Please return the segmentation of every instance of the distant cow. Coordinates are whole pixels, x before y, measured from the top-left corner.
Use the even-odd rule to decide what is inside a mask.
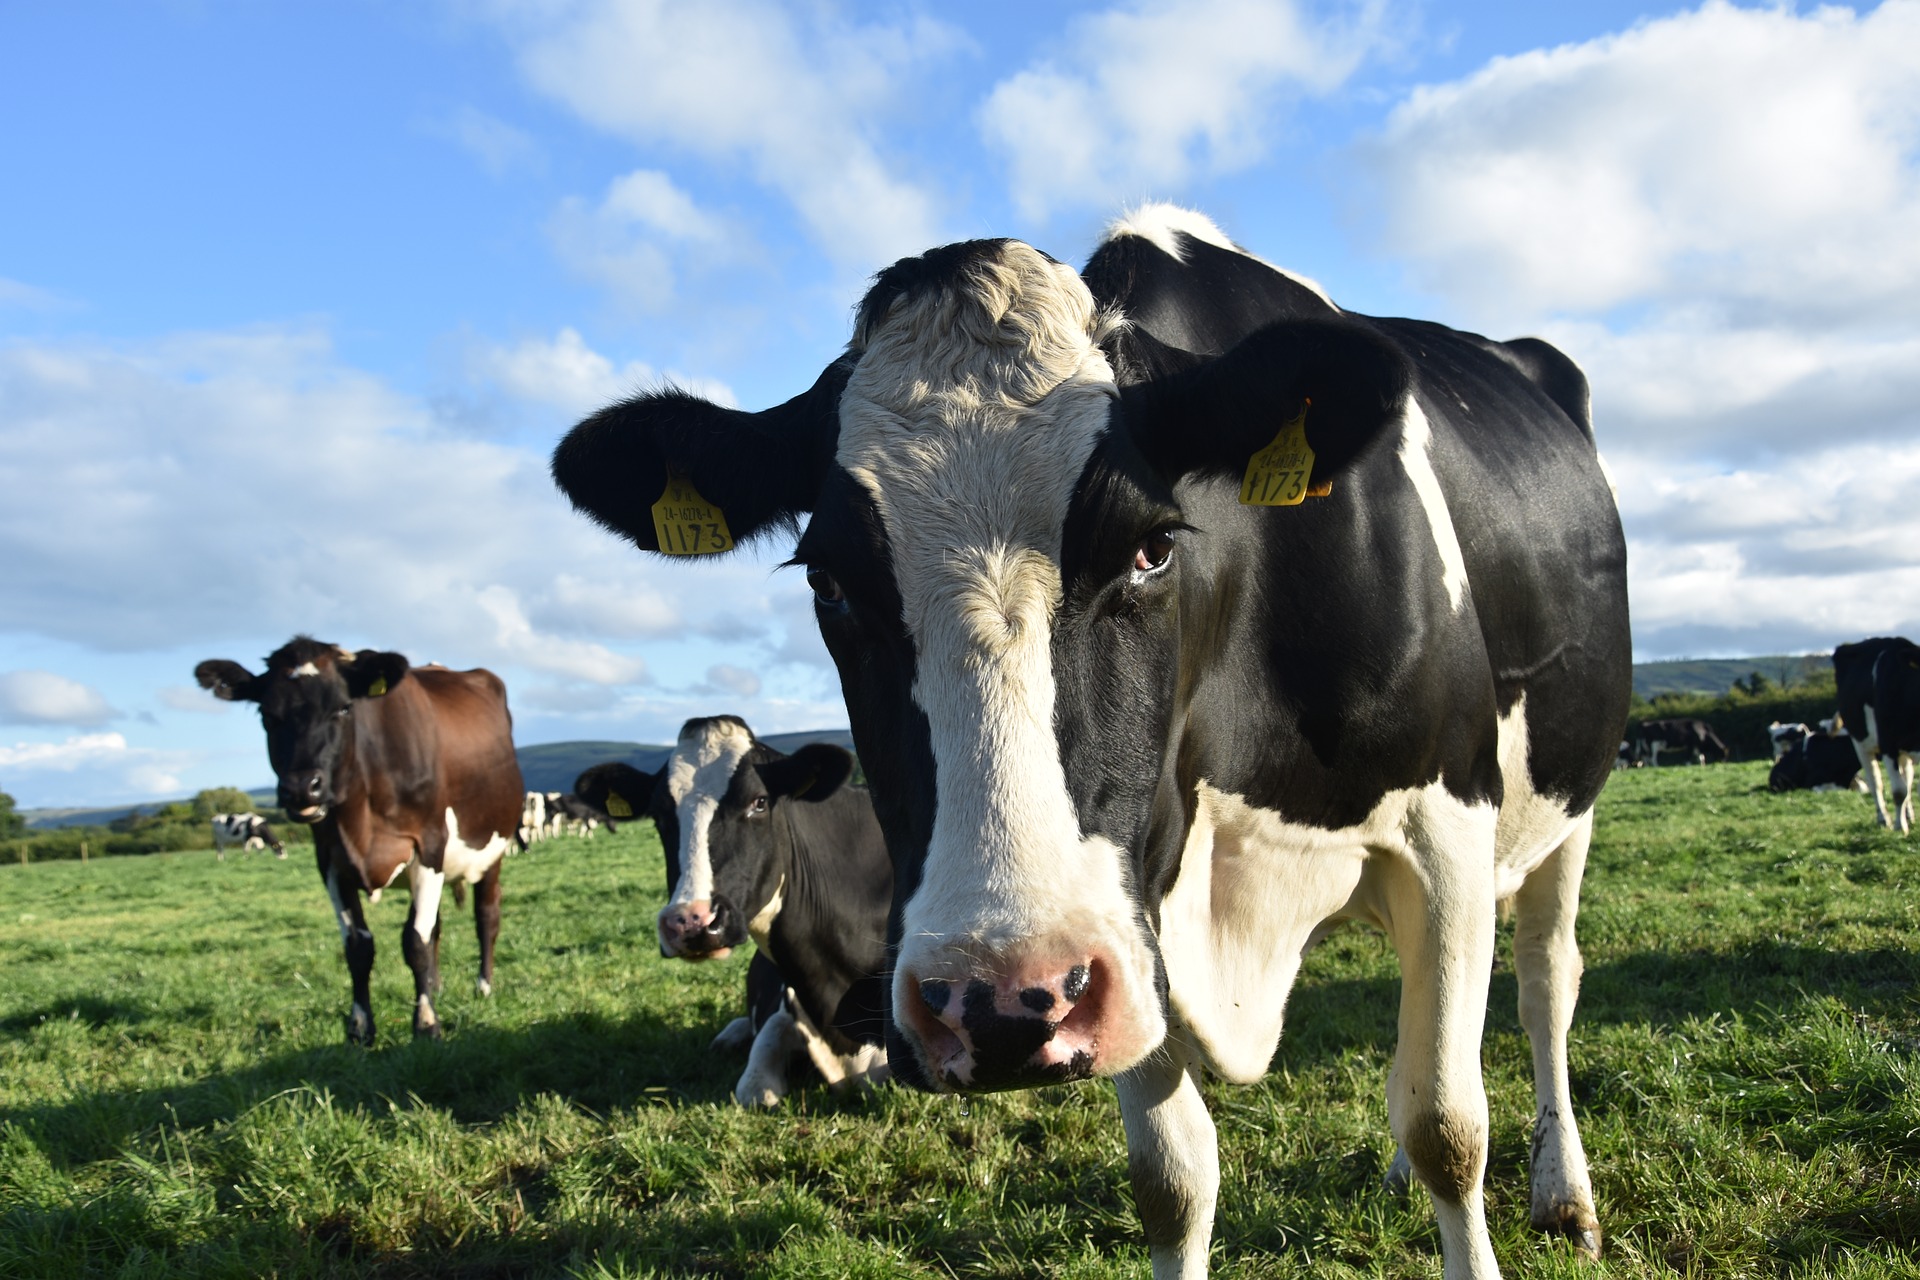
[[[1841,714],[1870,785],[1879,824],[1909,834],[1912,827],[1913,756],[1920,751],[1920,647],[1900,637],[1879,637],[1837,647],[1833,655]],[[1893,776],[1893,813],[1889,814],[1879,763],[1884,758]]]
[[[1855,749],[1849,739],[1812,734],[1797,742],[1774,762],[1769,775],[1768,788],[1776,793],[1797,790],[1828,790],[1855,785],[1861,766]]]
[[[531,790],[525,793],[520,824],[518,831],[521,844],[526,847],[548,837],[546,793]]]
[[[218,860],[224,860],[225,850],[232,845],[239,845],[244,852],[270,847],[281,860],[287,856],[285,849],[263,817],[256,814],[223,814],[214,814],[211,820],[212,836]]]
[[[1709,761],[1727,762],[1731,752],[1705,720],[1686,718],[1644,721],[1635,732],[1636,754],[1657,768],[1662,750],[1686,753],[1695,763],[1703,765]]]
[[[430,997],[438,991],[439,902],[445,881],[475,885],[475,920],[480,952],[478,992],[490,995],[499,914],[501,858],[512,845],[523,790],[503,683],[486,670],[456,672],[437,666],[412,667],[400,653],[345,650],[300,635],[268,657],[260,676],[229,660],[207,660],[195,667],[197,682],[223,700],[258,703],[272,765],[278,777],[278,802],[292,820],[312,825],[319,871],[334,907],[351,975],[353,998],[346,1029],[349,1041],[369,1046],[375,1041],[369,986],[376,945],[361,908],[361,892],[373,900],[405,872],[412,899],[401,937],[402,951],[415,979],[414,1034],[438,1038],[441,1028]]]
[[[693,960],[722,957],[751,936],[777,971],[779,1003],[770,1011],[751,971],[748,978],[752,1052],[734,1095],[743,1106],[774,1106],[789,1090],[785,1064],[801,1050],[830,1085],[885,1078],[886,931],[892,879],[885,843],[866,788],[848,784],[854,758],[840,747],[814,742],[787,756],[758,740],[738,716],[689,719],[666,766],[653,775],[619,762],[593,767],[574,786],[580,796],[613,814],[648,813],[658,825],[667,864],[669,900],[656,921],[661,954]],[[716,1043],[738,1041],[746,1029],[735,1022]]]
[[[611,818],[575,793],[558,793],[554,806],[556,812],[553,820],[556,833],[569,832],[583,838],[591,837],[600,825],[606,825],[610,832],[617,831],[617,826]]]

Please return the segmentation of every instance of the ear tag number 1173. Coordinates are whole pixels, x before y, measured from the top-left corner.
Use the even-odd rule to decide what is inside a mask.
[[[663,553],[678,556],[720,554],[731,550],[735,546],[722,509],[702,496],[687,477],[670,471],[664,493],[652,506],[651,514],[659,550]]]
[[[1304,426],[1307,406],[1303,405],[1300,413],[1282,426],[1273,441],[1252,456],[1243,478],[1239,501],[1245,505],[1278,506],[1299,505],[1308,495],[1320,496],[1310,488],[1314,454],[1307,443]]]

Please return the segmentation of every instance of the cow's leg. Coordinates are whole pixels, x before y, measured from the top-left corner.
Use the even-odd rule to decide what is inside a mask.
[[[1530,1162],[1531,1220],[1534,1229],[1566,1236],[1582,1251],[1597,1258],[1602,1244],[1583,1145],[1573,1112],[1568,1074],[1566,1039],[1575,1009],[1582,966],[1575,935],[1579,891],[1592,831],[1591,811],[1573,834],[1530,874],[1515,897],[1514,963],[1518,982],[1518,1012],[1531,1044],[1537,1109]]]
[[[474,888],[474,918],[480,957],[478,975],[476,979],[476,993],[483,997],[492,995],[495,947],[500,927],[501,872],[503,859],[496,859]]]
[[[340,928],[352,986],[352,1003],[346,1022],[346,1034],[349,1042],[372,1047],[375,1036],[370,997],[370,976],[376,949],[373,935],[366,922],[357,887],[341,884],[339,871],[328,864],[325,853],[320,852],[322,875]]]
[[[1853,739],[1853,744],[1867,781],[1874,803],[1878,825],[1885,827],[1890,826],[1877,746],[1872,740]],[[1870,707],[1866,712],[1870,730],[1872,726],[1873,713]]]
[[[1896,761],[1890,763],[1890,771],[1894,774],[1893,796],[1897,814],[1896,827],[1902,835],[1911,834],[1913,822],[1912,788],[1914,772],[1914,756],[1904,751],[1898,754]]]
[[[1495,933],[1492,817],[1448,806],[1450,811],[1423,814],[1409,833],[1413,859],[1390,855],[1380,860],[1380,881],[1386,897],[1386,917],[1403,973],[1397,1048],[1388,1088],[1389,1120],[1414,1174],[1431,1192],[1442,1240],[1445,1280],[1470,1280],[1498,1275],[1486,1224],[1482,1186],[1488,1139],[1488,1110],[1481,1073],[1480,1050]]]
[[[443,873],[426,866],[417,856],[407,867],[411,897],[410,909],[402,933],[403,953],[415,979],[416,1004],[413,1021],[413,1031],[416,1037],[440,1038],[442,1031],[431,999],[440,987],[438,971],[438,944],[440,929],[440,906],[445,878]]]
[[[1149,1248],[1154,1280],[1196,1280],[1205,1276],[1219,1181],[1218,1149],[1215,1128],[1199,1091],[1200,1059],[1175,1026],[1158,1052],[1115,1078],[1127,1139],[1130,1179]]]
[[[747,1066],[735,1087],[734,1096],[737,1103],[744,1108],[773,1108],[789,1093],[786,1069],[793,1054],[805,1049],[805,1040],[794,1017],[784,1005],[765,1021],[754,1039]]]

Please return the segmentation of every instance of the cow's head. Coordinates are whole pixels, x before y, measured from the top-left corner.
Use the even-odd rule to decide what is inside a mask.
[[[1222,627],[1219,583],[1239,551],[1228,521],[1250,458],[1305,407],[1316,481],[1336,476],[1400,412],[1411,377],[1402,356],[1358,327],[1336,320],[1280,324],[1213,360],[1156,350],[1118,316],[1100,313],[1077,273],[1018,241],[980,241],[941,248],[883,271],[862,304],[850,350],[803,396],[759,415],[719,408],[673,392],[624,401],[581,423],[555,451],[554,478],[581,509],[649,551],[662,546],[650,510],[673,474],[723,511],[737,539],[792,526],[801,512],[813,513],[794,560],[807,569],[821,631],[834,658],[894,867],[892,1069],[909,1082],[974,1091],[1124,1071],[1159,1045],[1167,1025],[1155,910],[1176,869],[1190,801],[1175,778],[1182,709],[1201,673],[1181,670],[1186,634]],[[1179,370],[1123,386],[1115,368]]]
[[[278,803],[294,821],[311,824],[322,820],[338,800],[344,783],[343,770],[350,762],[351,721],[357,701],[386,696],[407,677],[409,662],[401,654],[368,650],[352,652],[305,637],[297,637],[266,658],[266,672],[257,676],[239,664],[222,658],[203,661],[194,668],[197,682],[220,699],[258,703],[271,763],[278,779]]]
[[[834,794],[851,776],[854,758],[844,748],[812,743],[787,756],[757,740],[740,717],[727,715],[689,720],[681,730],[673,755],[657,775],[617,763],[593,767],[578,778],[574,792],[591,803],[614,802],[641,811],[627,796],[644,793],[646,810],[656,820],[667,864],[669,900],[658,915],[657,930],[661,955],[694,960],[723,958],[753,934],[763,936],[781,907],[791,863],[789,829],[778,817],[783,803],[816,803]]]

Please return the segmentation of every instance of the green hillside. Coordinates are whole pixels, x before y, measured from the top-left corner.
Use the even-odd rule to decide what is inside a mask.
[[[1830,654],[1821,653],[1804,655],[1781,655],[1754,657],[1691,659],[1638,663],[1633,666],[1633,691],[1643,699],[1651,699],[1661,694],[1723,694],[1738,680],[1745,681],[1756,670],[1774,685],[1784,687],[1800,685],[1831,670]]]

